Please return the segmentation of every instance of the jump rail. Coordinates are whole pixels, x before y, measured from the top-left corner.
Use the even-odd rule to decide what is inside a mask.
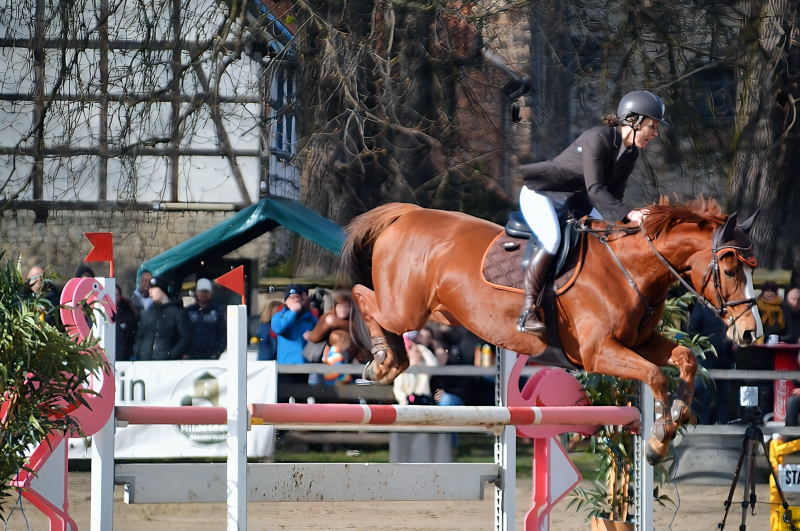
[[[465,426],[546,425],[567,426],[578,425],[597,426],[606,424],[632,426],[638,424],[640,417],[638,409],[632,407],[602,406],[590,407],[508,407],[486,406],[411,406],[387,405],[320,404],[251,404],[249,408],[252,424],[309,424],[407,425]],[[207,424],[225,424],[227,420],[226,408],[220,407],[197,407],[117,406],[116,419],[132,424],[198,425]]]

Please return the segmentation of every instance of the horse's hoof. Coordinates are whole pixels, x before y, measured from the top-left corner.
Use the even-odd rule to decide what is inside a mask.
[[[369,360],[365,366],[364,370],[362,374],[362,380],[372,383],[377,381],[374,373],[373,360]]]
[[[385,350],[379,350],[373,354],[374,361],[379,364],[383,364],[385,360],[387,355]]]
[[[659,464],[663,461],[666,456],[665,455],[661,455],[648,443],[646,447],[646,455],[647,461],[651,466],[655,466]]]

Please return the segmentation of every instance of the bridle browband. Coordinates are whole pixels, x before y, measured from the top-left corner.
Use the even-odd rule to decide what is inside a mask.
[[[755,267],[754,261],[744,257],[752,252],[752,246],[747,248],[729,244],[721,244],[721,239],[723,227],[718,225],[714,230],[712,237],[712,259],[703,276],[702,292],[705,288],[711,273],[713,277],[717,306],[694,289],[655,247],[649,235],[645,233],[645,238],[653,252],[672,275],[676,279],[688,290],[697,301],[714,311],[723,320],[730,307],[747,304],[747,308],[736,317],[727,319],[728,327],[734,326],[737,320],[756,304],[756,298],[750,298],[731,301],[726,301],[722,292],[721,280],[719,268],[719,257],[730,252],[735,253],[738,259],[751,267]],[[594,229],[587,224],[597,220],[590,218],[583,218],[576,225],[576,231],[588,233],[596,237],[608,250],[645,307],[645,314],[640,324],[640,330],[657,308],[665,302],[663,301],[651,306],[617,256],[608,244],[608,234],[614,232],[631,235],[639,232],[643,232],[641,226],[633,227],[622,227],[614,225],[609,225],[604,229]]]

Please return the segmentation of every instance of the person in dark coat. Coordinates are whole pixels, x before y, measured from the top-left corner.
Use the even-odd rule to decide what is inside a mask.
[[[134,344],[138,328],[138,315],[131,302],[122,295],[122,291],[118,282],[116,285],[116,313],[114,319],[116,326],[116,361],[129,361],[133,355]]]
[[[189,353],[192,343],[192,331],[191,324],[180,300],[170,300],[166,292],[166,286],[155,276],[151,281],[150,295],[153,300],[151,307],[142,313],[134,346],[134,360],[168,360],[185,358]]]
[[[658,134],[659,123],[664,123],[664,104],[659,97],[646,91],[636,91],[623,96],[616,113],[604,117],[604,125],[586,131],[555,159],[519,167],[524,180],[519,199],[521,213],[540,243],[531,259],[525,274],[526,294],[517,327],[520,332],[539,334],[547,331],[544,323],[540,322],[534,309],[550,264],[559,247],[561,240],[559,217],[568,207],[581,213],[616,222],[640,224],[645,211],[630,209],[623,201],[626,186],[639,154]]]
[[[735,369],[735,363],[733,357],[733,343],[727,336],[728,325],[714,311],[704,304],[697,303],[692,307],[689,323],[688,334],[699,334],[708,338],[716,353],[707,352],[704,359],[698,358],[698,363],[707,369]],[[718,424],[727,424],[729,418],[731,387],[731,380],[718,380],[706,383],[701,378],[695,378],[695,399],[692,407],[698,411],[699,424],[713,424],[715,419]],[[716,408],[712,409],[713,402],[717,403]]]
[[[45,286],[46,290],[43,296],[52,306],[46,310],[44,317],[44,321],[63,330],[63,327],[60,318],[59,306],[60,304],[60,292],[54,287],[50,281],[46,281]],[[26,278],[29,282],[30,289],[34,293],[38,293],[42,290],[43,282],[44,268],[38,264],[31,267]]]
[[[785,335],[781,336],[780,340],[789,343],[796,343],[800,342],[800,288],[794,286],[785,295],[784,301],[781,305],[786,321]]]
[[[186,312],[192,325],[193,333],[193,347],[189,359],[218,359],[227,347],[227,326],[225,310],[219,305],[212,302],[213,290],[213,283],[208,279],[202,278],[197,281],[195,292],[197,303],[186,308]]]

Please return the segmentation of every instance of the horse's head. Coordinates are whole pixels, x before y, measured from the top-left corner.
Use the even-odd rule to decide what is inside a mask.
[[[712,305],[720,316],[728,325],[728,337],[740,345],[748,345],[763,335],[761,320],[755,302],[752,274],[757,264],[749,234],[758,211],[742,223],[737,225],[738,215],[735,213],[727,217],[724,224],[716,227],[711,232],[711,240],[708,248],[697,253],[693,258],[691,278],[695,289]]]

